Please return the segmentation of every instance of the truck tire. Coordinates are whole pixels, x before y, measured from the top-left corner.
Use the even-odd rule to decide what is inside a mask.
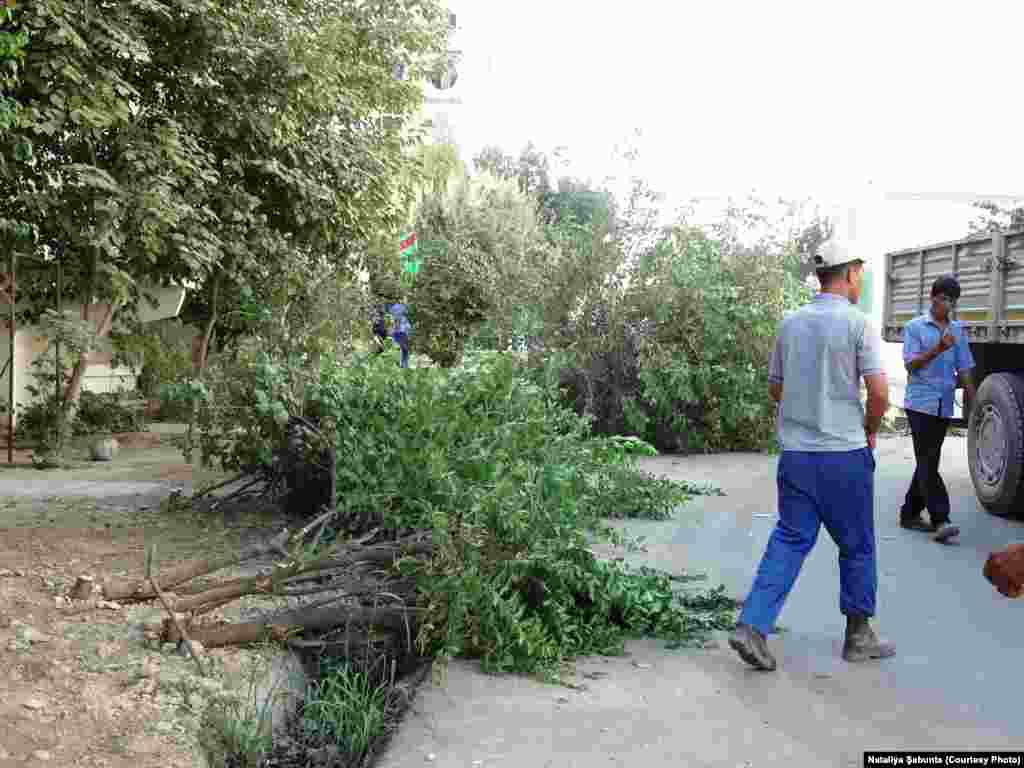
[[[991,514],[1007,515],[1014,511],[1021,493],[1024,474],[1024,378],[1012,373],[993,373],[985,378],[978,390],[976,403],[972,407],[968,435],[968,452],[970,472],[978,500]]]

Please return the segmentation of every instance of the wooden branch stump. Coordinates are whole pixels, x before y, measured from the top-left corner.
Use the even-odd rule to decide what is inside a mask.
[[[94,578],[88,575],[80,575],[77,579],[68,596],[73,600],[83,601],[88,600],[92,597],[95,582]]]

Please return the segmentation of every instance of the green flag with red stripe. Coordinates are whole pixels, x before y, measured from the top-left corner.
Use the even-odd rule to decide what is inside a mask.
[[[418,247],[417,236],[415,232],[412,232],[402,238],[400,242],[400,253],[403,270],[414,274],[418,272],[422,261],[418,256]]]

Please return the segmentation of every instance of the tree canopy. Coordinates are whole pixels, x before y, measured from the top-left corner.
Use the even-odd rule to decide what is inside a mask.
[[[17,22],[34,43],[20,52],[19,79],[9,83],[11,97],[21,106],[18,119],[4,136],[1,153],[9,161],[20,150],[26,161],[0,165],[0,184],[14,193],[0,200],[0,220],[29,223],[37,256],[64,259],[66,291],[87,304],[100,301],[132,314],[148,286],[174,283],[201,287],[212,299],[224,282],[238,286],[283,280],[279,267],[286,256],[334,266],[358,260],[368,239],[403,225],[404,204],[412,192],[407,166],[419,135],[412,123],[423,97],[417,83],[446,48],[447,18],[437,0],[243,0],[39,0],[19,5]],[[53,283],[46,273],[18,289],[35,313],[53,303]],[[401,81],[392,74],[401,63],[413,76]]]

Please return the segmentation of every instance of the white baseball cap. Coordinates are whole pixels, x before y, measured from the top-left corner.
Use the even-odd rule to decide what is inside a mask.
[[[854,254],[847,246],[834,240],[830,240],[820,245],[813,259],[813,264],[818,269],[827,269],[851,263],[863,262],[863,258]]]

